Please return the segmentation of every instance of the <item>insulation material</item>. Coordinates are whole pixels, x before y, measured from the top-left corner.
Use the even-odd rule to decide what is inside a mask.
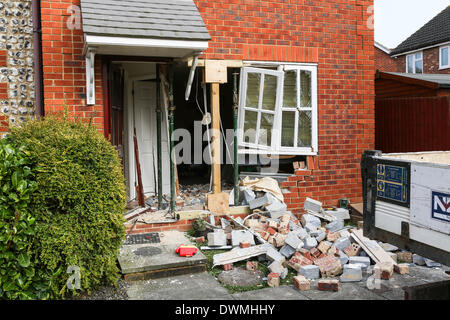
[[[281,190],[279,186],[277,181],[273,178],[267,177],[262,178],[253,180],[248,177],[246,177],[242,180],[241,184],[242,186],[249,187],[253,190],[256,191],[261,191],[268,192],[275,196],[280,201],[284,202],[284,198]]]

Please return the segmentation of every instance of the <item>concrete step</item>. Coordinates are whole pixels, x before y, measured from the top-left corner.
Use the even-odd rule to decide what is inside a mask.
[[[122,245],[118,260],[123,275],[126,281],[133,281],[154,279],[201,272],[206,271],[206,265],[207,259],[199,249],[193,257],[180,257],[175,251],[180,244],[188,245],[192,244],[188,239],[183,232],[177,231],[159,232],[161,243]]]

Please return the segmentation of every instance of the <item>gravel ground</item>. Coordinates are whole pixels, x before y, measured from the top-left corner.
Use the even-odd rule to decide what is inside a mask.
[[[74,300],[128,300],[127,289],[128,289],[128,285],[123,279],[119,279],[117,289],[114,285],[102,286],[97,290],[89,295],[87,293],[83,293],[76,297],[72,298]]]

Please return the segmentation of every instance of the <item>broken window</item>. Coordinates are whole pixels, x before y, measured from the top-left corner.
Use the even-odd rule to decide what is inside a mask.
[[[245,67],[242,72],[241,83],[239,121],[241,130],[239,140],[240,148],[246,148],[246,152],[268,152],[278,154],[311,154],[317,151],[317,99],[316,92],[317,66],[285,65],[278,67],[278,71],[269,69]]]

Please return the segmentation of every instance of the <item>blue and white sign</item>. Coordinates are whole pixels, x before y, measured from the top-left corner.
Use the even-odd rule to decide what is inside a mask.
[[[450,221],[450,194],[448,194],[440,192],[432,191],[432,218],[444,221]]]

